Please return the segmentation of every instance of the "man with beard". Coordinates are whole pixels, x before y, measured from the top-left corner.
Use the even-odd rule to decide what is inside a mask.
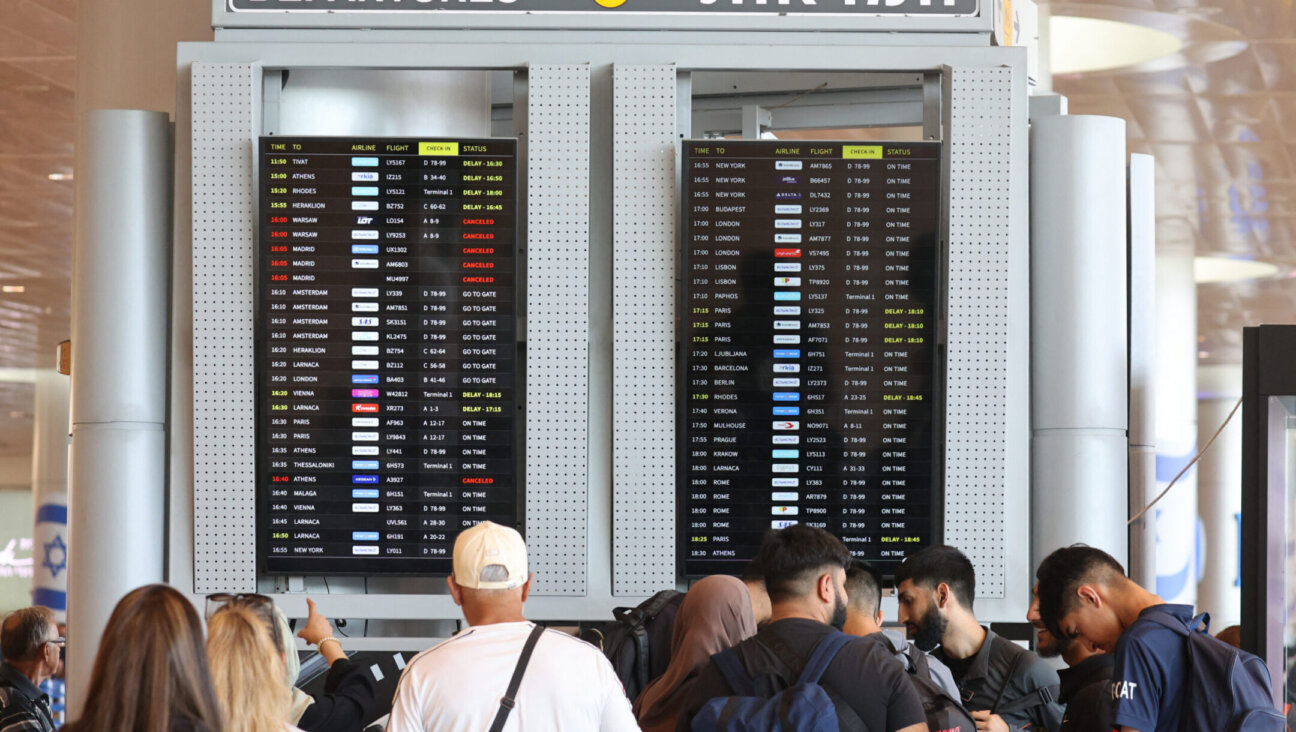
[[[899,607],[898,616],[919,649],[932,652],[952,671],[965,707],[972,712],[980,731],[1038,730],[1059,731],[1063,710],[1057,702],[1058,675],[1046,661],[979,624],[972,610],[975,597],[975,572],[969,560],[957,548],[934,545],[907,557],[895,574]]]
[[[762,572],[771,603],[771,619],[754,636],[733,647],[748,674],[756,681],[757,693],[767,698],[795,684],[818,643],[840,634],[846,618],[845,576],[851,557],[843,543],[827,531],[798,524],[766,534],[755,560]],[[925,713],[900,661],[894,657],[885,638],[877,634],[852,640],[839,649],[819,682],[833,700],[840,729],[864,729],[891,732],[921,732],[927,729]],[[701,669],[680,717],[678,729],[690,731],[693,717],[711,699],[736,695],[713,660]]]
[[[1114,657],[1094,648],[1082,638],[1059,639],[1046,629],[1039,613],[1038,584],[1033,591],[1034,597],[1026,618],[1035,627],[1037,636],[1036,648],[1039,655],[1044,658],[1062,657],[1068,668],[1059,671],[1060,683],[1059,701],[1066,706],[1060,732],[1111,732],[1114,713],[1110,692],[1110,680],[1113,674]]]

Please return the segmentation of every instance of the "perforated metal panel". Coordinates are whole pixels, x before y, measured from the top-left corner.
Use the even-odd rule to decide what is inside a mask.
[[[1005,596],[1005,493],[1007,485],[1009,320],[1010,306],[1010,248],[1013,105],[1023,103],[1013,98],[1013,70],[1006,68],[954,69],[951,74],[949,235],[948,286],[948,361],[946,420],[946,543],[962,549],[977,569],[977,598]]]
[[[577,595],[585,593],[587,556],[588,414],[590,103],[590,70],[586,65],[540,65],[529,68],[528,83],[527,326],[526,527],[530,564],[536,576],[536,595]]]
[[[192,68],[192,165],[194,489],[194,592],[200,594],[217,591],[255,591],[255,487],[253,353],[253,271],[255,196],[253,145],[259,125],[260,68],[251,64],[193,63]]]
[[[614,66],[613,144],[614,184],[613,234],[614,254],[614,296],[613,593],[617,595],[647,595],[675,583],[675,417],[676,169],[676,68],[672,65]]]

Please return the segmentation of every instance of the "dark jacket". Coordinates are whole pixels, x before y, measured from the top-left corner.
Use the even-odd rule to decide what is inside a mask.
[[[1090,657],[1073,667],[1058,672],[1061,681],[1059,699],[1066,707],[1060,732],[1110,732],[1114,715],[1110,691],[1110,680],[1112,676],[1115,660],[1111,654],[1099,654]]]
[[[325,680],[324,694],[315,698],[315,703],[308,705],[296,726],[307,732],[360,732],[370,720],[376,693],[375,683],[365,669],[357,666],[348,659],[340,658],[331,665]]]
[[[1058,732],[1062,719],[1062,706],[1055,700],[1059,681],[1057,672],[1045,661],[1033,653],[985,628],[986,638],[961,678],[955,677],[965,707],[970,711],[989,710],[1001,715],[1011,729],[1020,730]],[[1013,703],[1031,705],[1020,712],[1002,713],[1002,709]],[[959,664],[949,664],[939,650],[935,654],[953,669]],[[1035,704],[1025,701],[1025,697],[1035,697],[1039,703]]]

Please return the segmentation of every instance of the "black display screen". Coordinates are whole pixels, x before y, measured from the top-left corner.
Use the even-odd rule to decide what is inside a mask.
[[[504,139],[262,137],[259,146],[259,216],[256,331],[258,543],[263,571],[299,574],[449,574],[453,540],[461,528],[486,519],[517,525],[518,487],[515,455],[518,367],[515,316],[515,269],[517,228],[516,141]]]
[[[853,554],[890,574],[902,558],[938,537],[941,492],[938,444],[943,371],[937,358],[941,350],[940,143],[867,143],[711,140],[686,142],[683,160],[684,203],[681,401],[679,435],[681,554],[686,576],[741,572],[767,530],[801,522],[822,527],[842,538]]]

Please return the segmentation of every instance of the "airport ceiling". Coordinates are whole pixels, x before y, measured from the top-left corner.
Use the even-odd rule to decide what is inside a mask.
[[[1264,279],[1199,286],[1199,355],[1201,363],[1240,363],[1241,327],[1262,322],[1292,322],[1296,307],[1296,52],[1296,0],[1077,0],[1052,3],[1053,14],[1125,19],[1173,32],[1186,43],[1176,62],[1054,78],[1054,89],[1068,97],[1072,114],[1105,114],[1127,119],[1130,150],[1157,156],[1158,246],[1192,249],[1199,254],[1260,259],[1280,266],[1278,274]],[[0,290],[0,430],[0,457],[30,453],[33,391],[20,370],[53,365],[56,343],[69,337],[73,184],[76,0],[0,0]]]

